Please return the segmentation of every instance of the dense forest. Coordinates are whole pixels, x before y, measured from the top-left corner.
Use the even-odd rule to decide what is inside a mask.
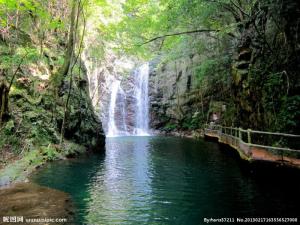
[[[47,0],[0,0],[0,196],[5,204],[0,205],[0,224],[3,216],[10,216],[12,212],[24,217],[55,216],[78,221],[78,224],[204,224],[206,218],[237,216],[251,217],[298,216],[299,184],[295,183],[299,176],[300,108],[300,0]],[[256,162],[260,168],[262,162],[275,163],[270,172],[279,176],[274,179],[268,175],[260,179],[254,178]],[[246,165],[239,163],[229,154],[223,154],[229,145]],[[211,138],[222,144],[208,142],[205,138]],[[78,211],[73,212],[73,201]],[[20,181],[19,186],[10,185]],[[294,176],[291,182],[287,175]]]
[[[7,171],[9,177],[17,177],[24,173],[23,167],[30,170],[46,161],[61,158],[70,155],[75,155],[86,148],[91,149],[98,145],[103,145],[104,138],[99,118],[94,113],[89,96],[86,75],[81,58],[86,19],[87,2],[81,1],[8,1],[0,1],[1,35],[0,43],[1,47],[0,56],[0,91],[1,99],[0,104],[1,108],[0,121],[1,131],[0,135],[1,167],[17,159],[23,158],[18,164],[23,164],[22,168],[15,169],[13,164],[11,170]]]

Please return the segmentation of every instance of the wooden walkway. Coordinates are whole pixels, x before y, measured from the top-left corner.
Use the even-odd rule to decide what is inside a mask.
[[[300,170],[300,153],[299,146],[296,144],[296,149],[289,148],[286,140],[289,139],[289,143],[299,143],[300,139],[300,135],[296,135],[280,133],[275,133],[251,130],[250,129],[246,130],[239,128],[229,127],[225,127],[218,125],[214,125],[210,124],[205,126],[204,135],[207,137],[217,138],[219,143],[222,143],[230,146],[238,152],[241,158],[250,161],[263,161],[274,162],[279,164],[299,168]],[[274,146],[273,143],[277,143],[277,146]]]

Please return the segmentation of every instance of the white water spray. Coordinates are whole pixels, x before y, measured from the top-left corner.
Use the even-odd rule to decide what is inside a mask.
[[[111,85],[110,101],[109,105],[108,122],[107,126],[108,128],[106,136],[108,137],[125,136],[135,135],[136,136],[149,136],[149,99],[148,92],[149,70],[149,64],[145,64],[135,70],[134,77],[134,91],[133,89],[134,96],[132,96],[134,100],[134,104],[128,104],[125,91],[122,89],[120,80],[114,80]],[[134,113],[129,120],[127,117],[129,114],[127,111],[129,106],[131,112],[135,112]],[[131,122],[131,127],[129,130],[127,122],[134,118],[133,126]]]
[[[110,102],[109,111],[108,129],[107,137],[113,137],[118,135],[118,130],[116,126],[115,119],[115,113],[116,103],[118,92],[120,85],[120,81],[116,80],[118,81],[113,82],[112,85]]]
[[[136,122],[135,127],[134,134],[140,136],[145,136],[149,135],[149,100],[148,91],[149,69],[149,64],[147,63],[138,68],[135,74],[135,87],[136,109]]]

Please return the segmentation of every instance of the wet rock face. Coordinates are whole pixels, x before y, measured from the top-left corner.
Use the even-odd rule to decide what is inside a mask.
[[[200,64],[202,58],[198,55],[192,55],[184,58],[177,59],[177,60],[165,63],[159,67],[157,63],[152,63],[150,67],[149,87],[150,103],[150,122],[152,128],[159,129],[170,123],[180,126],[182,120],[187,117],[191,117],[201,106],[200,98],[198,95],[197,83],[195,73],[195,67]]]
[[[127,132],[132,133],[135,125],[135,118],[136,108],[135,110],[136,105],[136,101],[134,89],[135,84],[134,83],[134,72],[132,72],[130,76],[127,78],[122,80],[121,85],[122,88],[124,92],[125,96],[124,102],[125,106],[125,122],[127,126]],[[122,119],[120,116],[119,121],[122,121]]]
[[[120,130],[125,131],[125,125],[126,127],[126,131],[129,133],[133,131],[135,124],[135,108],[136,102],[134,88],[134,78],[133,73],[127,77],[115,76],[115,77],[111,75],[105,78],[102,77],[100,81],[102,88],[101,93],[96,105],[100,112],[99,115],[102,122],[105,133],[109,132],[108,131],[109,114],[109,110],[112,92],[112,87],[114,82],[120,79],[120,87],[118,88],[115,105],[115,111],[114,116],[115,120],[115,124],[119,131]]]
[[[269,80],[276,79],[280,76],[272,76],[272,74],[278,74],[285,73],[289,74],[288,82],[290,82],[289,91],[288,95],[292,95],[292,89],[299,86],[292,84],[297,84],[299,75],[299,53],[300,49],[299,40],[300,29],[299,25],[300,21],[300,2],[292,0],[284,0],[282,1],[273,1],[267,4],[263,1],[258,1],[253,8],[253,14],[262,9],[253,22],[252,18],[244,24],[241,30],[241,34],[236,47],[232,68],[232,74],[233,82],[232,86],[233,94],[232,94],[238,112],[236,116],[238,122],[237,126],[247,127],[254,129],[270,129],[271,125],[277,123],[278,117],[273,120],[273,122],[269,122],[272,114],[280,116],[280,112],[275,110],[285,107],[280,105],[281,103],[280,97],[274,97],[277,96],[275,85]],[[269,93],[265,91],[265,84],[271,84],[273,88],[272,93],[272,102],[264,102]],[[267,105],[272,104],[275,106],[270,114]]]
[[[92,100],[92,104],[97,113],[97,117],[101,120],[103,128],[106,134],[108,130],[109,113],[109,109],[111,94],[113,83],[117,80],[121,81],[121,87],[125,93],[126,97],[126,108],[130,108],[131,100],[131,93],[127,93],[130,88],[131,83],[130,78],[130,74],[135,66],[135,62],[134,59],[122,57],[118,58],[115,54],[109,50],[105,56],[105,60],[99,61],[90,56],[90,53],[88,49],[86,49],[84,55],[84,63],[86,66],[87,70],[89,93]],[[122,104],[118,99],[121,99],[121,95],[122,94],[118,93],[117,101],[116,104]],[[117,125],[122,125],[123,121],[117,119]],[[131,111],[127,109],[127,113],[130,120]],[[116,118],[122,112],[116,111]],[[132,123],[131,121],[127,123]]]
[[[85,73],[86,69],[84,68],[80,74],[74,74],[76,85],[73,85],[69,100],[67,115],[65,125],[65,138],[66,138],[86,147],[88,149],[97,150],[105,145],[105,139],[103,130],[101,122],[97,116],[94,110],[91,99],[89,95],[87,74]],[[56,118],[57,124],[57,129],[60,130],[62,125],[64,115],[64,111],[61,107]],[[65,87],[63,93],[62,91],[62,96],[67,99],[69,87],[70,87],[69,76],[71,75],[68,75],[64,82]]]
[[[202,57],[196,54],[188,56],[160,65],[162,62],[150,62],[149,91],[150,115],[150,128],[159,129],[163,127],[169,123],[176,124],[180,127],[184,119],[188,117],[191,118],[198,111],[202,108],[197,83],[195,69],[202,61]],[[125,109],[127,129],[129,133],[133,130],[135,124],[136,102],[134,90],[135,82],[133,74],[133,67],[127,75],[116,65],[110,72],[107,65],[101,65],[89,80],[93,87],[99,87],[95,90],[90,90],[94,97],[93,102],[94,107],[98,110],[103,126],[104,131],[107,133],[108,129],[109,113],[109,108],[112,88],[113,84],[116,80],[120,80],[120,86],[126,98],[119,92],[116,101],[115,120],[117,128],[122,128],[124,123],[122,113],[123,104],[125,104]]]
[[[74,207],[73,206],[69,195],[63,192],[34,184],[30,183],[20,183],[8,188],[0,189],[0,224],[12,224],[3,222],[3,217],[15,217],[15,216],[19,219],[23,217],[24,224],[49,224],[45,222],[37,223],[26,223],[26,219],[44,219],[42,218],[51,219],[64,219],[57,223],[49,223],[52,224],[73,224]]]

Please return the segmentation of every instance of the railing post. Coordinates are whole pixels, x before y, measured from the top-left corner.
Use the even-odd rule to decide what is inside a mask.
[[[238,128],[239,134],[239,139],[242,140],[242,135],[241,128]]]
[[[248,143],[251,144],[251,129],[248,129],[247,132],[248,139]]]

